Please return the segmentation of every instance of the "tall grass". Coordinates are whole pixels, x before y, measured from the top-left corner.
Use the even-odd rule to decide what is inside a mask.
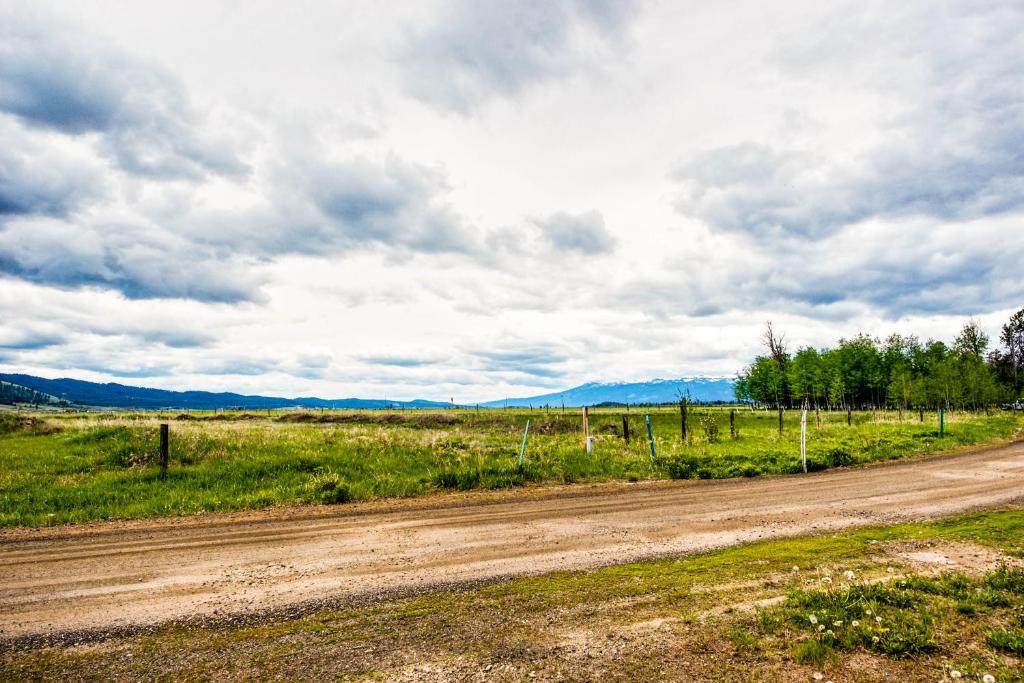
[[[135,518],[257,508],[290,503],[334,503],[384,497],[409,497],[445,489],[494,489],[540,482],[567,482],[661,478],[718,478],[802,472],[799,454],[799,414],[787,412],[784,434],[778,435],[777,414],[737,409],[738,439],[729,438],[728,411],[716,408],[690,409],[688,441],[681,441],[678,410],[650,409],[658,457],[652,460],[641,415],[630,412],[632,439],[628,445],[621,439],[622,410],[592,411],[590,425],[596,448],[589,456],[583,448],[580,415],[575,411],[492,411],[312,413],[284,415],[228,414],[157,415],[153,414],[91,414],[31,416],[0,413],[0,525],[34,526],[115,518]],[[947,416],[946,436],[939,438],[936,419],[900,422],[895,414],[859,413],[848,427],[845,414],[824,415],[820,428],[810,419],[807,455],[810,469],[849,465],[1014,438],[1024,421],[1010,414]],[[157,468],[158,423],[171,422],[171,467],[164,477]],[[524,466],[516,464],[525,420],[532,419]]]

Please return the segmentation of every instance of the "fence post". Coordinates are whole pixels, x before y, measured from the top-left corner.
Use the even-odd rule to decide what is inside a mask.
[[[778,431],[780,435],[783,434],[783,408],[781,403],[778,408]]]
[[[800,443],[801,457],[804,473],[807,473],[806,446],[807,414],[807,410],[805,408],[802,412],[800,425],[801,429],[800,436]]]
[[[584,444],[587,454],[592,451],[589,428],[589,410],[587,406],[582,407],[582,421],[584,440]]]
[[[737,436],[735,426],[735,409],[730,409],[730,438],[735,440]]]
[[[848,426],[852,426],[852,409],[848,404],[847,409],[847,422]]]
[[[528,437],[530,426],[530,419],[528,419],[525,428],[520,451],[518,464],[519,468],[522,468],[524,460],[525,451],[527,444]]]
[[[919,407],[919,422],[923,423],[924,421],[923,407]]]
[[[628,416],[624,415],[622,416],[623,436],[624,440],[627,446],[629,444],[630,440],[629,423]]]
[[[163,422],[160,426],[160,456],[159,454],[161,474],[165,475],[168,469],[169,453],[169,425]]]
[[[944,421],[945,409],[940,407],[939,412],[939,436],[942,437],[944,436]]]
[[[652,428],[649,414],[645,415],[645,419],[649,442],[651,457],[652,462],[656,459],[656,452]]]
[[[685,443],[687,438],[687,403],[686,399],[681,399],[679,404],[680,408],[681,424],[681,437],[683,442]]]

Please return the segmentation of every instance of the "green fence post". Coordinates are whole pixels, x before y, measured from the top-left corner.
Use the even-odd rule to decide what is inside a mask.
[[[524,432],[523,438],[520,451],[518,464],[520,468],[522,468],[524,460],[525,451],[527,444],[528,437],[530,425],[530,421],[528,418]]]
[[[652,462],[656,459],[656,452],[651,423],[649,415],[645,415],[646,426],[648,434],[649,440],[650,449],[651,457]]]

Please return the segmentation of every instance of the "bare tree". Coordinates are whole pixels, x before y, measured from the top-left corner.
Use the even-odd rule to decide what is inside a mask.
[[[781,371],[785,372],[788,361],[788,354],[784,334],[775,332],[772,321],[768,321],[762,339],[768,349],[771,356],[775,361]]]

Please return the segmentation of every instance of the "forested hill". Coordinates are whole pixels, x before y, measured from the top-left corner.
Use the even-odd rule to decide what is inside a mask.
[[[14,383],[7,381],[0,381],[0,405],[28,404],[37,405],[60,405],[65,402],[54,396]]]

